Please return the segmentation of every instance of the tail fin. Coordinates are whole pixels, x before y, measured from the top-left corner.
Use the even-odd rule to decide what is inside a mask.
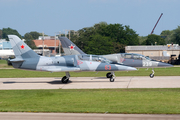
[[[32,50],[28,45],[21,40],[18,36],[14,35],[8,35],[10,42],[14,52],[16,58],[32,58],[40,56]]]
[[[83,54],[87,54],[85,53],[80,49],[71,41],[69,39],[65,37],[59,37],[60,41],[61,41],[62,47],[65,53],[65,55],[72,55]]]

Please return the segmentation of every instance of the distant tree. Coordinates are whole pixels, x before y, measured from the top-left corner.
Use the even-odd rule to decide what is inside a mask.
[[[38,39],[40,35],[41,37],[42,34],[35,31],[33,31],[29,33],[32,37],[34,39]]]
[[[168,44],[172,43],[172,40],[173,30],[169,31],[171,30],[165,30],[161,32],[160,36],[165,39],[165,43]]]
[[[88,42],[88,46],[85,46],[85,51],[88,51],[89,54],[94,54],[101,55],[106,54],[113,53],[113,45],[110,37],[99,35],[101,34],[98,34],[90,36],[90,40]]]
[[[5,39],[9,41],[9,40],[7,35],[17,35],[21,40],[22,38],[22,36],[17,32],[18,31],[10,28],[3,28],[2,33],[2,38]]]
[[[131,27],[127,26],[123,26],[122,24],[112,24],[106,25],[108,24],[102,24],[101,22],[99,29],[97,30],[99,34],[100,33],[103,36],[108,36],[110,37],[112,42],[113,42],[114,47],[113,49],[113,53],[118,52],[124,52],[125,50],[125,46],[128,45],[138,45],[139,43],[138,34],[133,30],[129,28]],[[98,31],[101,30],[101,32]]]
[[[88,28],[83,28],[79,30],[78,29],[78,34],[77,34],[72,37],[71,38],[71,39],[79,48],[83,50],[83,51],[89,53],[86,50],[87,50],[89,50],[87,48],[88,47],[88,43],[90,40],[90,36],[95,34],[95,29],[92,27],[86,27]],[[86,48],[87,49],[85,50],[85,45],[86,47]]]
[[[101,22],[98,24],[93,25],[95,26],[89,27],[88,27],[78,30],[78,34],[71,36],[71,40],[86,53],[97,54],[108,54],[113,53],[124,52],[125,50],[125,46],[128,45],[138,45],[139,43],[138,34],[128,26],[124,26],[121,24],[108,24],[105,22]]]
[[[35,49],[37,48],[33,40],[34,40],[34,39],[30,33],[26,33],[24,36],[25,42],[30,48]]]
[[[140,46],[141,45],[146,45],[146,42],[147,36],[138,36]]]
[[[2,39],[2,30],[0,30],[0,39]]]
[[[32,40],[34,39],[31,34],[27,33],[24,35],[24,39],[29,40],[27,39]]]
[[[180,26],[178,26],[174,31],[173,29],[172,41],[175,43],[180,45]]]
[[[26,38],[25,43],[32,49],[37,49],[37,48],[33,40],[27,39]]]
[[[152,35],[148,35],[146,42],[146,45],[155,45],[155,41],[156,43],[156,45],[165,45],[165,41],[162,37],[161,39],[161,36],[153,34]]]
[[[126,44],[125,46],[125,44],[121,44],[116,42],[117,43],[113,42],[113,52],[111,53],[124,53],[125,51]]]

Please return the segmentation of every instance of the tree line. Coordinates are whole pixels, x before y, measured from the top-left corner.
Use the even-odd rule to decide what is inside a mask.
[[[91,54],[95,54],[99,55],[115,53],[121,53],[125,52],[125,46],[136,45],[164,45],[169,44],[173,42],[175,44],[180,44],[180,26],[173,30],[166,30],[162,31],[160,35],[156,35],[154,34],[146,36],[139,36],[133,29],[126,25],[124,26],[121,24],[108,24],[105,22],[100,22],[100,23],[93,25],[95,26],[87,27],[83,28],[77,31],[76,32],[72,30],[68,33],[67,37],[72,41],[81,49],[86,53]],[[0,32],[0,39],[8,39],[7,35],[12,34],[19,36],[21,39],[25,39],[27,44],[33,49],[37,48],[36,47],[33,41],[33,40],[38,39],[39,36],[42,36],[42,33],[39,33],[35,31],[29,32],[22,36],[17,32],[19,31],[9,28],[3,28]],[[65,36],[64,34],[61,36]]]

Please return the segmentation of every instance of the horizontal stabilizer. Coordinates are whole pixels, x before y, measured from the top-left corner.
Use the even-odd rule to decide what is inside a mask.
[[[10,62],[24,62],[26,60],[20,59],[11,59]]]

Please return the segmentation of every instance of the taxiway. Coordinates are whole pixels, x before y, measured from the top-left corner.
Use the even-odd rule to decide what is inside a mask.
[[[180,76],[157,76],[153,78],[149,78],[148,76],[142,77],[137,76],[133,77],[116,77],[116,78],[115,82],[109,82],[109,79],[108,79],[104,77],[71,77],[69,83],[65,84],[64,85],[61,81],[61,78],[0,78],[0,90],[19,89],[93,89],[112,88],[180,88]]]

